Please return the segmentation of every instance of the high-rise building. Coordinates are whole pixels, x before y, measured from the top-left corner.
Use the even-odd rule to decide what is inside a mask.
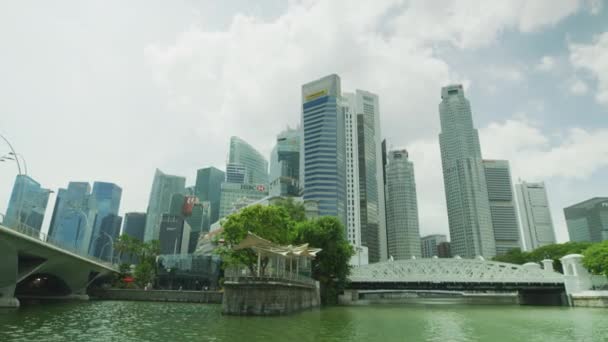
[[[450,233],[452,254],[470,258],[480,255],[486,258],[495,256],[496,250],[488,196],[479,140],[478,131],[474,128],[471,110],[469,101],[465,97],[462,85],[451,85],[442,88],[441,101],[439,107],[441,126],[441,132],[439,136]]]
[[[511,178],[509,164],[507,160],[483,160],[484,168],[492,221],[492,225],[494,232],[496,251],[496,255],[503,255],[512,249],[521,249],[520,231],[519,227]]]
[[[447,238],[446,235],[440,234],[435,234],[431,235],[428,235],[421,238],[421,252],[422,258],[431,258],[435,256],[439,256],[438,247],[441,243],[447,242]]]
[[[48,234],[53,238],[55,242],[71,249],[75,249],[84,254],[88,253],[97,211],[95,201],[91,197],[91,188],[89,182],[69,182],[67,189],[59,189]]]
[[[520,217],[523,234],[524,250],[529,251],[545,245],[556,243],[555,235],[548,200],[545,183],[530,183],[523,181],[516,185],[516,191]]]
[[[174,215],[165,213],[161,215],[159,230],[160,254],[188,254],[190,234],[190,227],[181,215]]]
[[[232,183],[261,184],[268,184],[268,163],[261,153],[239,137],[233,136],[230,140],[229,157],[227,169],[227,173],[226,182]]]
[[[344,117],[341,113],[340,103],[341,93],[340,79],[337,75],[333,74],[302,85],[302,110],[304,182],[304,200],[312,200],[318,203],[320,216],[335,216],[344,224],[346,224],[346,190]]]
[[[214,167],[208,167],[197,170],[197,175],[195,189],[195,194],[201,202],[209,202],[210,208],[210,224],[219,220],[219,214],[221,191],[221,185],[225,180],[226,176],[224,172]],[[208,230],[210,227],[204,227]]]
[[[162,214],[168,213],[171,205],[171,199],[174,194],[185,194],[185,177],[170,175],[164,173],[158,169],[156,169],[150,196],[149,201],[146,219],[146,228],[144,236],[144,241],[158,240],[159,236],[159,232]]]
[[[357,115],[355,111],[356,107],[354,94],[344,94],[343,102],[341,106],[344,118],[345,150],[346,197],[346,236],[350,243],[355,247],[356,253],[351,260],[351,264],[356,265],[365,264],[369,264],[369,248],[362,249],[361,210],[360,212],[359,166],[357,131]],[[366,255],[363,259],[361,254]]]
[[[115,184],[104,182],[94,182],[91,196],[91,200],[94,201],[97,212],[94,222],[92,224],[92,231],[91,242],[89,248],[89,254],[96,257],[101,258],[109,261],[111,248],[107,247],[108,244],[112,244],[119,236],[122,219],[118,214],[119,210],[122,192],[121,188]]]
[[[595,197],[588,200],[575,204],[564,209],[565,216],[570,239],[570,241],[577,241],[600,242],[608,239],[608,197]]]
[[[226,183],[222,183],[221,188],[220,211],[219,215],[222,219],[238,209],[238,207],[263,198],[268,196],[268,190],[266,185],[262,184],[257,185],[247,184]]]
[[[26,175],[17,175],[14,184],[12,193],[10,198],[6,215],[4,219],[3,224],[9,227],[14,227],[20,225],[24,225],[34,229],[40,231],[51,191],[47,189],[41,188],[40,184],[30,177]]]
[[[413,256],[417,257],[421,257],[421,248],[416,190],[413,163],[408,160],[408,152],[405,150],[397,150],[388,152],[388,162],[386,168],[387,183],[386,186],[386,211],[388,252],[390,256],[397,260],[402,259],[408,259]]]
[[[440,258],[451,258],[452,256],[451,251],[451,247],[450,242],[440,242],[437,246],[437,256]]]
[[[293,197],[300,196],[301,191],[300,184],[300,140],[301,134],[299,129],[288,129],[277,135],[277,142],[271,153],[270,176],[270,188],[269,192],[271,196],[289,196]]]
[[[344,95],[348,100],[350,111],[356,119],[356,131],[357,149],[354,154],[358,159],[359,195],[360,206],[361,244],[368,248],[369,258],[370,263],[386,260],[388,256],[385,208],[384,180],[383,171],[382,148],[379,113],[379,99],[377,95],[367,91],[358,90],[354,93],[345,93]]]
[[[146,219],[146,213],[138,212],[129,212],[125,214],[123,223],[122,234],[128,235],[133,238],[142,242],[143,242],[144,238],[145,227]]]

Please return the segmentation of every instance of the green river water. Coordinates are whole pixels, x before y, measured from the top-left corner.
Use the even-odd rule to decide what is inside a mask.
[[[221,306],[197,304],[105,301],[51,303],[40,305],[27,305],[17,310],[0,309],[0,342],[17,341],[68,341],[72,342],[117,341],[279,341],[435,341],[488,341],[492,342],[509,341],[608,341],[608,310],[580,308],[513,306],[419,305],[385,305],[329,308],[312,310],[284,317],[235,317],[221,316]]]

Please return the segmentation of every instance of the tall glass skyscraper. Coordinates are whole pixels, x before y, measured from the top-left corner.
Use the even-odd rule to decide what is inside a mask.
[[[225,180],[226,176],[224,172],[214,167],[207,167],[209,168],[198,169],[195,188],[195,194],[201,202],[209,202],[210,207],[210,211],[209,215],[210,219],[210,223],[215,223],[219,218],[219,214],[221,191],[221,185]]]
[[[162,214],[169,213],[170,209],[172,196],[175,194],[185,194],[185,177],[170,175],[164,173],[157,168],[155,174],[150,195],[146,220],[146,228],[144,237],[144,241],[158,240],[159,236],[159,232]]]
[[[379,114],[379,99],[377,95],[367,91],[358,90],[354,93],[347,93],[343,95],[348,99],[350,110],[356,117],[357,150],[355,153],[358,159],[358,165],[361,237],[361,245],[368,247],[370,263],[386,260],[388,256],[385,209],[385,198],[383,182],[382,145]]]
[[[556,240],[545,185],[544,183],[533,183],[522,181],[516,187],[517,199],[523,232],[524,244],[524,249],[528,251],[550,244],[556,243]]]
[[[97,214],[94,222],[92,225],[93,229],[89,251],[90,255],[106,260],[110,259],[111,247],[106,247],[118,238],[122,221],[122,218],[118,216],[122,192],[121,188],[115,184],[104,182],[94,182],[91,199],[95,201],[95,206],[97,210]]]
[[[470,258],[480,255],[486,258],[495,257],[496,251],[487,188],[478,133],[473,124],[472,115],[469,101],[465,97],[462,85],[451,85],[442,88],[441,96],[442,100],[439,106],[441,129],[439,136],[451,242],[452,254]]]
[[[91,188],[88,182],[69,182],[67,189],[59,189],[49,230],[49,234],[56,242],[61,244],[70,249],[76,249],[81,253],[88,253],[97,211],[95,202],[91,197]]]
[[[9,202],[7,212],[3,224],[9,227],[15,227],[20,224],[25,225],[34,229],[40,231],[44,217],[49,198],[50,190],[41,188],[40,184],[30,177],[26,175],[17,175],[15,181]]]
[[[608,197],[595,197],[568,207],[564,209],[570,241],[577,241],[600,242],[608,239]]]
[[[125,214],[124,221],[122,230],[122,234],[125,234],[142,242],[143,242],[144,238],[145,227],[146,219],[146,213],[138,212],[130,212]]]
[[[233,136],[230,140],[229,160],[227,170],[227,177],[226,181],[230,183],[263,184],[268,184],[268,163],[261,153],[239,137]],[[244,176],[242,173],[244,170]]]
[[[303,144],[304,176],[304,199],[316,201],[319,205],[319,216],[337,216],[342,223],[346,224],[346,190],[344,117],[339,109],[341,93],[340,79],[337,75],[333,74],[302,86],[302,124],[304,135]]]
[[[515,202],[509,164],[507,160],[483,160],[490,207],[491,216],[495,239],[496,251],[497,256],[506,254],[509,250],[522,248],[520,236],[518,220],[515,206]]]
[[[342,100],[343,102],[341,108],[344,119],[345,149],[345,165],[346,187],[346,237],[355,249],[356,255],[351,258],[351,264],[356,265],[363,265],[369,263],[369,251],[367,247],[363,248],[363,242],[361,225],[360,194],[359,184],[360,180],[359,175],[359,164],[357,130],[357,119],[355,97],[353,93],[344,93]]]
[[[386,212],[388,243],[388,254],[396,260],[405,259],[409,259],[413,256],[417,257],[421,257],[421,244],[419,232],[419,224],[416,189],[413,163],[408,160],[408,152],[405,150],[396,150],[388,152],[388,162],[386,168],[386,176],[387,180],[386,191]]]
[[[299,129],[287,129],[277,136],[276,144],[271,154],[270,177],[270,195],[275,196],[299,196],[301,191],[300,184],[300,138],[301,134]]]

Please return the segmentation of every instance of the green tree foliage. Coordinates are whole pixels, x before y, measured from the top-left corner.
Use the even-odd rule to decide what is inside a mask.
[[[155,278],[156,269],[154,265],[146,261],[147,262],[142,262],[136,265],[134,272],[135,281],[139,287],[145,287],[148,283],[152,283]]]
[[[589,242],[567,242],[560,244],[552,244],[540,247],[530,252],[523,252],[518,249],[511,250],[506,254],[501,256],[497,256],[492,260],[518,264],[523,264],[529,262],[539,262],[545,259],[552,259],[554,262],[554,267],[557,271],[562,272],[562,267],[561,262],[559,259],[568,254],[580,254],[593,244]]]
[[[293,243],[298,244],[309,243],[310,246],[323,249],[312,262],[312,277],[320,282],[321,288],[321,300],[324,305],[336,303],[338,294],[343,290],[347,283],[347,278],[350,272],[349,260],[354,253],[353,249],[344,236],[344,227],[336,217],[322,217],[316,220],[301,222],[297,224],[293,236]]]
[[[237,213],[230,215],[223,224],[223,237],[226,244],[216,251],[222,256],[223,261],[227,266],[238,264],[246,265],[252,273],[257,273],[257,254],[253,251],[248,249],[242,250],[232,250],[232,247],[238,245],[246,236],[249,231],[263,238],[278,244],[284,245],[289,244],[291,233],[294,227],[294,222],[290,217],[286,209],[278,206],[269,206],[256,205],[247,207]],[[261,273],[263,273],[269,261],[269,258],[263,258],[261,264]]]
[[[595,274],[608,276],[608,240],[598,243],[594,244],[588,248],[583,252],[584,257],[583,260],[583,264],[591,273]]]
[[[303,203],[294,201],[292,197],[282,198],[277,200],[273,202],[273,206],[281,207],[285,209],[290,217],[294,222],[301,222],[307,220],[305,207]]]

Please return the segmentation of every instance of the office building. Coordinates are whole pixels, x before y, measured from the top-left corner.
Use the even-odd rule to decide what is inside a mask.
[[[301,191],[300,184],[300,147],[301,133],[299,129],[288,129],[277,135],[276,144],[271,153],[270,176],[270,187],[269,192],[271,196],[289,196],[293,197],[300,196]]]
[[[549,206],[545,183],[532,183],[521,181],[516,187],[517,199],[523,234],[524,250],[530,251],[542,246],[556,243],[556,239]]]
[[[437,256],[440,258],[451,258],[452,256],[451,251],[450,242],[440,242],[437,246]]]
[[[138,212],[129,212],[124,214],[123,226],[121,234],[127,235],[139,241],[143,242],[144,238],[145,227],[146,219],[146,213]]]
[[[94,182],[91,196],[91,200],[94,201],[97,212],[95,219],[92,225],[92,231],[91,242],[89,248],[89,254],[108,261],[110,257],[110,248],[106,247],[108,244],[112,244],[119,236],[122,219],[118,214],[119,210],[122,192],[121,188],[115,184],[104,182]],[[102,251],[104,254],[102,257]]]
[[[268,163],[260,152],[259,152],[249,144],[240,138],[234,136],[230,138],[229,157],[227,168],[226,182],[230,183],[251,184],[268,184]]]
[[[9,227],[26,226],[35,230],[40,231],[51,191],[47,189],[42,188],[38,182],[26,175],[17,175],[15,181],[5,217],[3,223],[4,225]]]
[[[69,182],[67,189],[59,189],[52,217],[48,235],[52,237],[55,242],[83,254],[88,254],[95,220],[97,212],[94,199],[91,198],[91,188],[89,182]]]
[[[224,172],[214,167],[206,167],[208,168],[199,169],[197,173],[195,189],[195,194],[201,202],[209,202],[210,207],[209,210],[210,223],[216,222],[219,218],[219,214],[221,191],[221,185],[225,180],[226,176]],[[208,230],[210,227],[203,227]]]
[[[408,259],[412,257],[421,257],[421,245],[419,231],[419,224],[416,189],[413,163],[408,160],[408,152],[405,150],[396,150],[388,152],[388,160],[386,168],[386,175],[387,179],[386,190],[386,213],[388,252],[395,260]]]
[[[340,78],[334,74],[303,85],[302,90],[302,111],[304,182],[304,200],[317,201],[319,208],[319,215],[337,217],[342,223],[346,225],[346,179],[344,117],[341,113],[340,103],[341,93]]]
[[[447,238],[446,235],[440,234],[435,234],[431,235],[428,235],[421,238],[421,250],[422,258],[431,258],[435,256],[439,256],[438,246],[442,243],[447,242]]]
[[[608,197],[595,197],[590,199],[565,208],[564,210],[570,241],[575,241],[600,242],[608,239]]]
[[[439,137],[450,234],[452,254],[467,258],[472,258],[479,255],[489,259],[496,255],[496,250],[487,189],[478,132],[474,127],[470,105],[469,101],[465,97],[462,85],[451,85],[442,88],[441,96],[442,100],[439,106],[441,129]]]
[[[497,255],[503,255],[512,249],[521,249],[522,247],[520,236],[520,232],[515,204],[509,164],[507,160],[483,160],[491,217],[495,240],[496,252]]]
[[[222,183],[221,187],[220,210],[220,219],[225,217],[235,211],[240,207],[242,207],[244,201],[247,202],[247,201],[251,202],[262,199],[268,196],[268,190],[266,185],[262,184],[257,185],[247,184],[226,183]]]
[[[181,215],[162,214],[159,229],[160,254],[188,254],[190,234],[190,227]]]
[[[148,242],[159,238],[159,233],[161,218],[162,215],[169,212],[171,203],[171,199],[174,194],[185,194],[185,177],[170,175],[164,173],[158,169],[156,169],[149,200],[146,219],[146,228],[144,236],[144,241]]]

